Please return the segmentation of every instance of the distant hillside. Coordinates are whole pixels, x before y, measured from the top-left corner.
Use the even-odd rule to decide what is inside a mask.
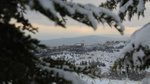
[[[100,36],[92,35],[90,36],[77,37],[73,38],[62,38],[58,39],[46,40],[41,40],[41,44],[44,44],[48,46],[53,46],[68,45],[72,45],[78,43],[84,43],[86,45],[90,45],[98,43],[102,44],[106,42],[107,41],[111,41],[115,40],[113,41],[118,40],[124,40],[127,38],[123,39],[125,38],[115,38]]]

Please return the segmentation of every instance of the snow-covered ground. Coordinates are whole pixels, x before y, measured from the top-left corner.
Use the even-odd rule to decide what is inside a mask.
[[[99,80],[101,79],[95,79],[93,84],[140,84],[142,83],[140,81],[136,81],[126,80],[113,80],[105,79]],[[88,82],[88,84],[92,84],[93,83]]]
[[[50,53],[50,56],[48,53],[47,55],[54,59],[59,59],[57,58],[63,59],[78,66],[92,66],[94,65],[89,65],[93,62],[97,63],[98,62],[106,64],[104,65],[106,66],[98,65],[100,64],[96,65],[96,66],[101,73],[102,77],[103,78],[99,78],[93,79],[89,77],[85,76],[81,76],[81,79],[85,81],[89,84],[142,84],[141,82],[143,78],[139,79],[137,80],[139,81],[130,81],[135,79],[128,80],[124,78],[124,76],[120,79],[124,79],[122,80],[120,80],[116,78],[114,79],[113,77],[111,80],[107,78],[111,78],[112,77],[108,77],[110,72],[111,66],[113,66],[114,62],[120,57],[120,55],[118,51],[122,50],[121,49],[117,49],[116,47],[121,45],[125,46],[124,45],[123,43],[118,43],[120,44],[114,44],[108,47],[110,47],[107,51],[107,46],[105,50],[97,50],[85,51],[82,53],[78,53],[75,51],[61,51],[57,53],[57,52],[53,54]],[[139,76],[135,76],[132,78],[137,77]],[[115,48],[110,48],[113,47]],[[131,78],[133,77],[128,77]]]
[[[111,53],[100,51],[95,51],[89,52],[82,54],[73,54],[66,51],[64,51],[63,54],[60,54],[56,56],[51,56],[54,57],[59,58],[63,57],[66,59],[64,60],[73,61],[73,59],[76,65],[81,65],[79,64],[83,61],[88,61],[86,62],[93,61],[98,61],[104,63],[105,63],[106,66],[103,67],[103,66],[98,67],[101,69],[101,72],[102,70],[101,74],[109,72],[110,66],[113,66],[114,62],[118,57],[119,59],[118,53],[120,52],[115,52]],[[128,79],[118,80],[117,79],[115,80],[104,78],[99,78],[93,79],[89,77],[83,75],[82,77],[81,75],[81,79],[85,81],[89,84],[142,84],[141,81],[142,80],[136,81],[132,81]]]
[[[83,80],[84,80],[89,84],[141,84],[141,81],[137,81],[125,80],[115,80],[105,79],[101,79],[97,78],[97,79],[83,78]]]
[[[62,57],[66,60],[71,61],[69,62],[74,61],[76,62],[73,64],[77,65],[81,65],[80,64],[83,60],[85,62],[86,61],[88,63],[93,61],[96,62],[97,61],[105,64],[107,66],[104,67],[100,66],[100,68],[101,68],[103,72],[101,73],[108,72],[110,68],[110,66],[113,66],[114,62],[118,57],[118,52],[111,53],[100,51],[96,51],[88,52],[84,54],[72,54],[69,52],[64,51],[64,53],[62,54],[56,55],[58,56],[55,55],[51,56],[53,59],[62,58]]]
[[[115,80],[104,78],[96,78],[94,79],[89,77],[82,74],[80,78],[85,81],[88,83],[86,84],[142,84],[142,82],[140,81],[133,81],[128,79],[128,78],[121,80]]]

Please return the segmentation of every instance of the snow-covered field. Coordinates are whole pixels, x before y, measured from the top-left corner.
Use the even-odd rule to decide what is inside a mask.
[[[128,78],[121,80],[115,80],[104,78],[96,78],[94,79],[84,75],[83,74],[80,78],[85,81],[88,83],[86,84],[142,84],[140,80],[138,81],[133,81],[128,79]]]
[[[141,81],[137,81],[125,80],[116,80],[102,79],[97,79],[99,78],[95,79],[83,78],[83,80],[84,80],[89,84],[141,84]]]
[[[62,58],[62,56],[65,60],[72,61],[74,60],[76,62],[73,64],[77,65],[81,65],[79,64],[83,61],[89,62],[96,61],[94,62],[98,61],[104,63],[105,63],[106,66],[104,67],[99,67],[102,69],[102,73],[110,71],[109,70],[111,65],[112,67],[114,63],[114,62],[118,57],[118,52],[111,53],[100,51],[96,51],[88,52],[84,54],[72,54],[72,56],[70,52],[68,52],[64,51],[63,54],[57,55],[58,56],[54,55],[50,56],[54,59]]]
[[[110,76],[110,75],[107,74],[110,73],[111,73],[110,70],[114,63],[120,56],[120,52],[117,51],[117,48],[115,49],[116,48],[112,49],[114,51],[112,52],[108,50],[104,51],[99,50],[87,51],[83,53],[78,53],[67,51],[62,51],[55,54],[55,53],[49,56],[54,59],[59,59],[57,58],[65,60],[77,66],[95,66],[93,65],[92,65],[93,61],[95,64],[98,62],[105,64],[105,66],[104,66],[97,64],[96,66],[100,71],[102,76],[103,78],[100,79],[100,78],[93,79],[89,77],[85,76],[81,76],[80,74],[82,80],[86,81],[89,84],[142,84],[141,81],[143,78],[137,80],[139,81],[132,81],[130,80],[134,80],[133,78],[143,77],[141,76],[136,76],[138,75],[130,77],[128,77],[133,79],[129,80],[130,79],[125,79],[123,75],[121,79],[122,79],[124,80],[120,80],[116,78],[113,81],[113,77],[111,80],[107,78],[112,78],[107,76]],[[116,46],[118,45],[113,45],[113,47]],[[122,49],[118,49],[119,51]],[[105,76],[107,77],[103,77],[104,76]],[[130,75],[132,75],[131,73]],[[146,82],[145,84],[147,84]]]

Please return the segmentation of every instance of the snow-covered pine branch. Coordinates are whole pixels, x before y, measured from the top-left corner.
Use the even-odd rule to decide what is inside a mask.
[[[131,37],[130,36],[129,42],[122,50],[120,53],[121,58],[117,61],[115,65],[116,67],[130,69],[128,68],[132,69],[130,68],[137,70],[143,70],[149,67],[150,63],[150,38],[149,40],[150,32],[149,34],[150,30],[150,23],[147,24],[140,29],[134,32]]]
[[[38,65],[37,67],[42,69],[40,70],[43,71],[45,70],[49,72],[50,73],[51,72],[55,72],[53,74],[54,78],[55,76],[56,78],[58,73],[58,77],[61,78],[65,79],[65,80],[69,81],[73,84],[87,84],[85,81],[81,80],[78,76],[74,75],[73,74],[73,73],[66,71],[65,71],[61,69],[51,68],[47,66]],[[54,81],[54,83],[55,83],[55,82]]]
[[[97,25],[100,21],[102,24],[107,23],[111,26],[114,26],[121,34],[124,30],[124,26],[121,23],[121,21],[119,17],[110,10],[103,7],[97,7],[91,4],[86,4],[86,5],[70,2],[62,0],[31,0],[30,5],[31,8],[36,10],[48,17],[49,19],[54,21],[57,25],[61,25],[61,26],[65,27],[66,20],[65,19],[64,20],[65,16],[69,16],[69,17],[74,19],[89,26],[93,27],[94,31],[95,29],[96,31]]]
[[[67,82],[71,82],[73,84],[86,84],[86,82],[82,81],[79,76],[81,75],[79,74],[83,74],[88,76],[92,78],[99,77],[100,79],[101,74],[100,76],[101,72],[95,71],[99,68],[95,67],[80,66],[76,66],[64,60],[60,60],[56,59],[55,60],[50,57],[41,57],[40,56],[39,61],[36,65],[36,67],[40,69],[41,72],[45,72],[45,71],[52,74],[48,75],[53,77],[54,78],[58,80],[56,81],[62,81],[59,79],[63,79],[67,81]]]
[[[51,67],[58,69],[63,69],[65,71],[73,72],[81,74],[80,73],[87,75],[91,77],[100,77],[101,72],[96,71],[94,70],[99,69],[97,67],[85,66],[78,66],[71,63],[65,60],[61,59],[53,59],[50,57],[40,57],[39,61],[40,61],[41,64],[43,64],[43,66],[47,66],[47,64],[50,68]],[[58,63],[55,63],[56,62]]]
[[[112,10],[118,7],[117,6],[119,3],[119,10],[118,15],[120,16],[121,20],[125,20],[125,16],[127,15],[128,12],[128,20],[130,21],[133,15],[136,14],[139,16],[137,17],[142,16],[144,17],[144,10],[146,9],[145,6],[146,2],[150,1],[148,0],[107,0],[107,2],[101,4],[101,6]]]

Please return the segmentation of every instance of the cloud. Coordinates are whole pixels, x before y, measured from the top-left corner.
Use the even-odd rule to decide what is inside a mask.
[[[120,35],[120,34],[115,28],[111,28],[108,26],[102,27],[104,26],[98,26],[98,28],[95,32],[91,27],[85,26],[67,26],[67,28],[63,28],[59,26],[52,26],[44,25],[34,24],[32,25],[39,28],[39,32],[38,33],[34,35],[32,33],[32,36],[41,40],[53,39],[64,38],[78,37],[80,36],[95,35],[103,35],[107,34]],[[141,27],[126,27],[125,30],[125,35],[129,35],[133,33],[135,31]],[[28,34],[30,34],[29,32]]]

